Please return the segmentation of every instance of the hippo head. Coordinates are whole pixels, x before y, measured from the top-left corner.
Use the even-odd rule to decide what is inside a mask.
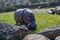
[[[37,26],[35,22],[36,21],[32,21],[27,24],[27,28],[31,30],[35,30]]]
[[[34,12],[33,11],[29,9],[25,9],[24,13],[22,14],[24,15],[23,18],[26,25],[28,29],[32,29],[30,30],[36,29],[36,25],[37,26],[35,22]]]

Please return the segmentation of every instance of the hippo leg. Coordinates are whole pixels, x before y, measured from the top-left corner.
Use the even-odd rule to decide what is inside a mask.
[[[19,25],[18,24],[17,20],[15,25]]]

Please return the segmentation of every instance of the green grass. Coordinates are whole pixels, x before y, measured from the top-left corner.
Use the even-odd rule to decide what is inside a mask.
[[[32,31],[32,33],[37,33],[45,29],[46,28],[47,28],[54,25],[60,25],[60,15],[55,15],[57,14],[53,15],[47,13],[43,13],[37,14],[36,12],[35,17],[37,26],[37,30],[36,31]],[[0,13],[0,22],[3,22],[9,24],[15,24],[14,16],[14,12],[10,12],[6,13]]]
[[[55,15],[57,14],[53,15],[49,14],[44,14],[40,13],[42,14],[35,14],[36,21],[37,25],[37,31],[35,32],[38,32],[44,30],[46,28],[56,25],[60,25],[60,15]]]
[[[10,12],[6,13],[0,13],[0,22],[3,22],[9,24],[15,24],[14,16],[14,12]]]

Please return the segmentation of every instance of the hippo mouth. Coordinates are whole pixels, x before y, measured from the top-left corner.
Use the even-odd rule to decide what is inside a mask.
[[[36,29],[37,25],[36,25],[35,21],[32,21],[28,23],[27,26],[28,29],[32,30]]]

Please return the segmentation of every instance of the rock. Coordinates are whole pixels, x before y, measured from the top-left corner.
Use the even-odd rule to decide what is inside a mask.
[[[11,25],[4,23],[0,23],[0,39],[3,40],[22,40],[26,35],[30,34],[30,32],[25,26],[23,27],[21,26]]]
[[[28,35],[22,40],[50,40],[50,39],[42,35],[34,34],[30,34],[32,35]]]
[[[41,36],[41,34],[51,39],[52,40],[53,40],[58,36],[60,36],[60,25],[56,25],[58,26],[54,26],[43,31],[37,34],[40,34]]]
[[[60,40],[60,36],[58,36],[54,39],[56,40]]]

